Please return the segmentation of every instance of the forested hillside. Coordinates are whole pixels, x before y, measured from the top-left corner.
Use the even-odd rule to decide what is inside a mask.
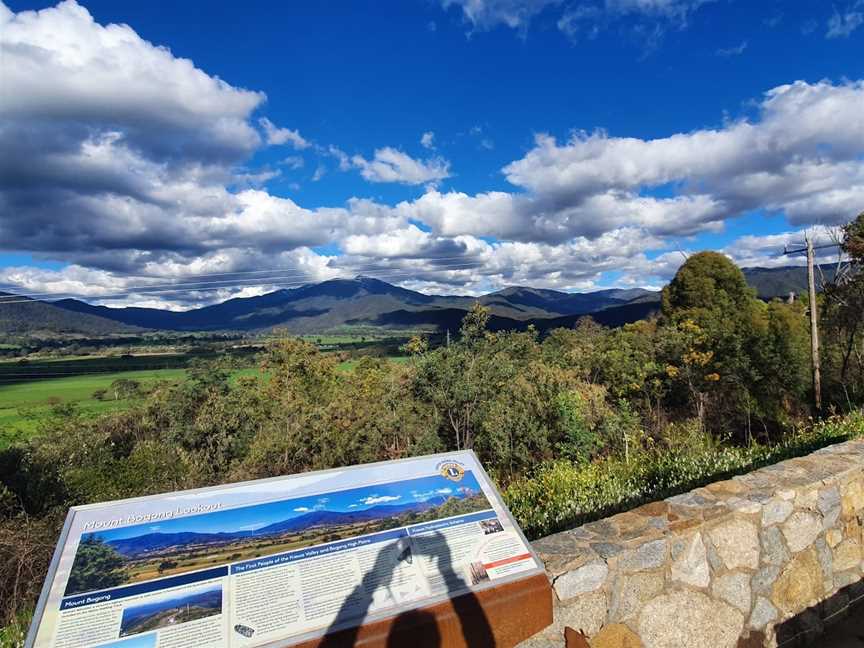
[[[70,335],[103,335],[115,333],[126,333],[140,330],[139,327],[125,324],[109,319],[90,314],[74,313],[48,303],[29,299],[8,293],[0,292],[0,335],[52,336],[65,334]]]
[[[807,271],[805,266],[786,266],[788,267],[766,268],[753,267],[743,269],[744,276],[750,286],[754,288],[758,297],[762,299],[785,298],[792,294],[799,296],[806,294],[808,288]],[[824,285],[833,281],[837,270],[837,265],[826,264],[817,267],[817,289],[821,290]]]

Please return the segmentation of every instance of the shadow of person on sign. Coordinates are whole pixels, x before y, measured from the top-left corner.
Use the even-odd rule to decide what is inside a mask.
[[[400,614],[394,621],[387,638],[387,648],[403,648],[407,646],[414,648],[439,648],[443,645],[441,635],[434,614],[421,610],[412,610]]]
[[[372,568],[365,572],[361,581],[343,602],[339,611],[318,648],[349,648],[356,645],[361,626],[373,603],[376,590],[386,588],[392,592],[394,580],[398,567],[404,563],[411,565],[420,557],[431,559],[433,568],[430,580],[434,591],[440,591],[452,597],[451,602],[459,621],[462,637],[466,645],[479,648],[489,648],[495,645],[492,629],[478,599],[469,589],[468,583],[456,573],[449,546],[444,535],[437,532],[414,537],[409,541],[407,536],[381,549]],[[439,648],[447,638],[442,636],[434,615],[421,609],[401,613],[391,625],[387,639],[387,648]]]
[[[417,555],[433,558],[439,583],[434,576],[430,580],[434,591],[439,589],[436,585],[444,584],[459,622],[462,638],[467,646],[474,648],[490,648],[495,646],[494,634],[484,611],[476,595],[469,590],[470,585],[457,573],[453,563],[450,548],[444,535],[437,532],[414,537],[414,545]],[[418,645],[418,639],[427,633],[441,635],[435,616],[426,612],[426,619],[415,618],[414,613],[409,611],[398,616],[388,638],[388,648],[403,648],[407,646],[413,648]],[[422,648],[431,648],[433,644],[420,639]]]

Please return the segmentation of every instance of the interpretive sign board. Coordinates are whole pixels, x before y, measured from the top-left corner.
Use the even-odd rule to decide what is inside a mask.
[[[544,573],[541,565],[472,451],[379,463],[71,508],[41,596],[26,645],[38,648],[160,648],[289,646],[459,597]]]

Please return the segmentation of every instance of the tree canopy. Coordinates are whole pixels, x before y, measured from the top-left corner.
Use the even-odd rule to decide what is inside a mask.
[[[725,255],[710,250],[691,255],[679,269],[671,282],[662,291],[662,311],[665,317],[672,319],[692,317],[708,312],[720,312],[732,315],[743,309],[747,309],[755,296],[754,291],[749,287],[741,270]]]

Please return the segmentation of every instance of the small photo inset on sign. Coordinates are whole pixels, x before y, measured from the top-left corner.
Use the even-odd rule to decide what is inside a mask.
[[[485,581],[489,581],[489,576],[484,566],[481,562],[472,562],[469,567],[469,572],[472,587],[473,586]]]
[[[124,609],[121,622],[120,635],[127,636],[208,617],[222,613],[222,585],[215,584],[183,591],[176,591]]]
[[[483,530],[485,535],[489,535],[494,533],[503,532],[503,527],[500,522],[497,518],[486,520],[480,522],[481,527]]]

